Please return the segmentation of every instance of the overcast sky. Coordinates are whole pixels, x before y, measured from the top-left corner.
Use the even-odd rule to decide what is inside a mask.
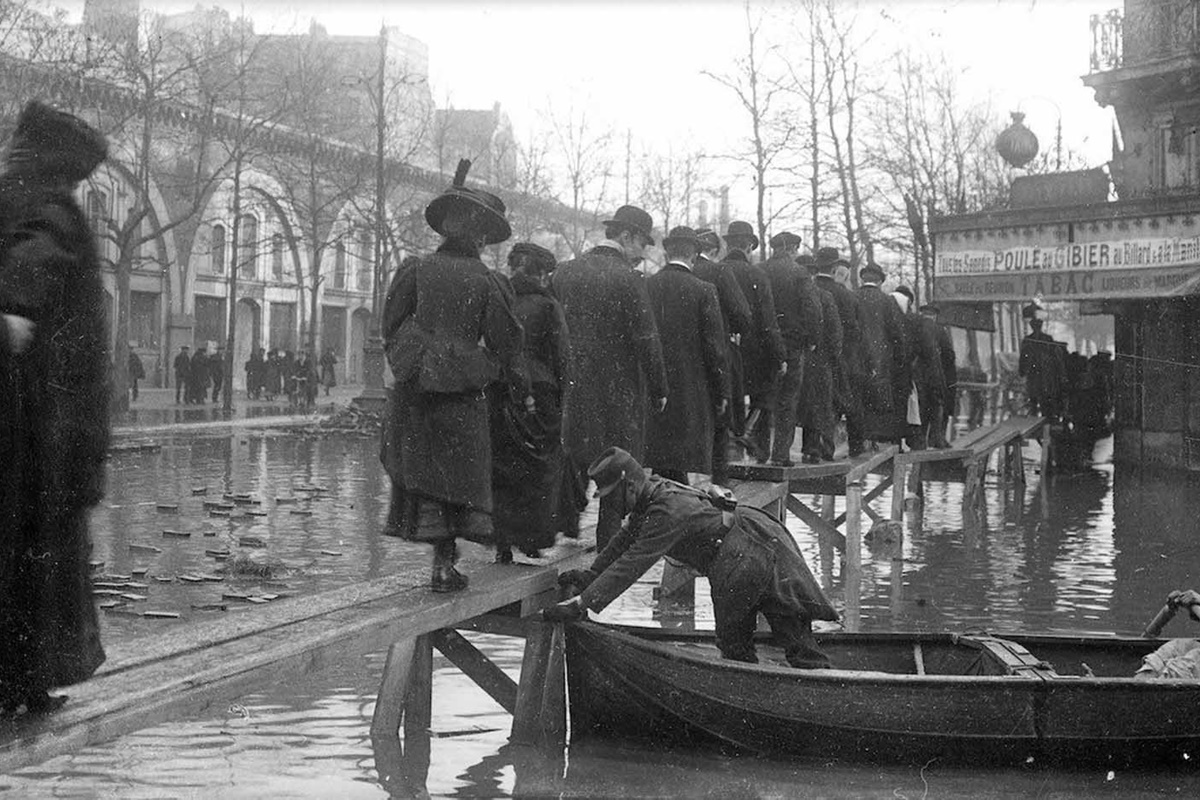
[[[259,33],[304,31],[314,18],[334,34],[374,35],[383,21],[428,44],[434,100],[461,108],[487,108],[497,101],[508,111],[519,139],[524,137],[549,105],[562,110],[585,105],[619,131],[632,130],[634,139],[651,148],[727,150],[732,139],[744,135],[745,123],[730,92],[701,73],[705,69],[723,73],[744,48],[745,22],[742,3],[735,0],[542,2],[538,0],[389,0],[383,3],[360,0],[255,0],[243,4],[206,0],[198,4],[223,6],[236,16],[245,8]],[[942,48],[953,63],[962,64],[964,90],[979,99],[992,94],[998,119],[1007,120],[1007,111],[1021,106],[1045,150],[1052,145],[1055,123],[1061,112],[1065,141],[1085,153],[1091,166],[1102,164],[1110,157],[1111,116],[1095,104],[1079,78],[1087,72],[1091,41],[1088,16],[1119,6],[1121,0],[895,0],[864,5],[862,14],[882,31],[875,47],[860,58],[885,57],[907,41],[927,50]],[[142,0],[143,8],[166,12],[195,8],[198,0]],[[78,17],[84,0],[59,3]]]

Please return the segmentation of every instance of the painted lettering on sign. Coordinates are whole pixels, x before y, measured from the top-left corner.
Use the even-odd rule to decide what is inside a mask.
[[[1005,275],[939,275],[935,277],[935,296],[942,301],[962,300],[967,301],[1022,301],[1035,296],[1050,300],[1109,299],[1137,297],[1157,297],[1189,294],[1200,288],[1200,266],[1095,270],[1091,269],[1039,272]]]
[[[1011,248],[987,251],[961,251],[939,252],[935,264],[935,275],[975,275],[1034,271],[1097,270],[1142,267],[1164,267],[1200,264],[1200,236],[1182,238],[1125,240]]]

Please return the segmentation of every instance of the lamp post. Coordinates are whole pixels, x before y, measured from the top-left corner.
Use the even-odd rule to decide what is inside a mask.
[[[364,388],[361,394],[353,400],[354,404],[367,410],[380,411],[386,402],[386,393],[384,387],[384,348],[381,329],[381,317],[382,283],[386,273],[384,262],[385,251],[384,240],[386,225],[384,176],[385,172],[385,76],[387,45],[386,26],[381,26],[379,38],[379,66],[377,79],[376,116],[376,142],[373,271],[370,324],[364,347]]]

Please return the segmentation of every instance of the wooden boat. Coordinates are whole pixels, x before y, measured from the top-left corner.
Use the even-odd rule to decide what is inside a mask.
[[[567,626],[567,656],[572,742],[589,737],[640,739],[677,746],[719,744],[763,755],[922,764],[930,761],[1132,765],[1193,762],[1200,758],[1200,681],[1133,679],[1142,657],[1163,643],[1162,639],[1037,635],[878,633],[817,634],[837,669],[801,670],[787,666],[780,651],[759,640],[759,665],[721,660],[711,633],[608,626],[587,622]]]

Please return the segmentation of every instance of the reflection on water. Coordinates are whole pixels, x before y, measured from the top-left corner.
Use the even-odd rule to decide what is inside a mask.
[[[182,797],[383,797],[387,796],[744,797],[1128,797],[1146,793],[1198,794],[1200,781],[1189,772],[1124,773],[949,769],[934,762],[922,768],[782,763],[716,753],[666,753],[599,743],[574,747],[566,765],[506,744],[510,717],[448,662],[435,654],[434,704],[427,764],[402,761],[397,748],[370,741],[369,726],[386,642],[377,654],[346,657],[326,671],[289,685],[268,687],[199,718],[175,721],[0,778],[0,788],[23,796]],[[865,630],[961,630],[967,627],[1136,634],[1157,611],[1168,589],[1199,584],[1200,546],[1195,537],[1200,501],[1193,476],[1174,474],[1127,474],[1107,465],[1038,482],[1030,452],[1030,483],[1020,498],[989,484],[985,527],[970,537],[960,530],[961,485],[929,483],[923,515],[909,515],[901,559],[865,547],[862,617]],[[283,567],[287,592],[307,593],[387,574],[427,557],[421,548],[379,536],[387,495],[373,439],[242,433],[164,441],[161,451],[114,455],[107,502],[95,515],[96,558],[106,562],[102,571],[121,575],[145,567],[148,599],[137,606],[179,611],[180,621],[155,621],[112,613],[103,615],[109,645],[221,613],[191,608],[217,601],[230,584],[159,582],[152,578],[213,571],[218,562],[204,554],[254,536],[266,547],[253,549]],[[656,615],[650,575],[606,611],[602,618],[653,625],[693,622]],[[806,556],[836,602],[844,601],[841,567],[794,518],[790,522]],[[520,641],[471,633],[470,638],[515,679],[522,659]],[[252,495],[262,516],[210,518],[202,503],[227,493]],[[697,587],[696,626],[712,627],[711,605],[703,581]],[[1183,636],[1190,624],[1177,619],[1166,632]],[[191,537],[163,539],[163,529],[187,530]],[[253,614],[256,608],[232,603],[226,613]],[[163,552],[130,549],[129,544],[153,544]],[[178,504],[178,511],[159,511],[159,503]],[[889,508],[886,492],[875,505]]]

